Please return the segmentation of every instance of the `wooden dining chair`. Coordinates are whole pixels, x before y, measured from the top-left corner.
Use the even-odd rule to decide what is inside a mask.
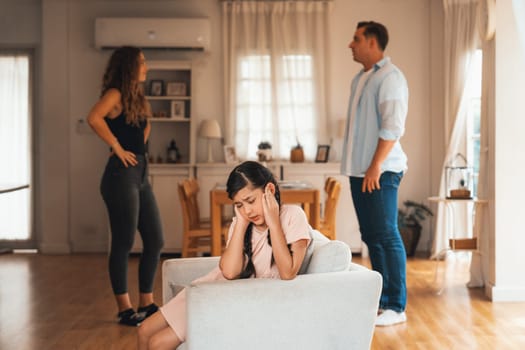
[[[211,228],[209,221],[201,220],[200,215],[197,197],[199,190],[199,186],[196,179],[187,179],[178,184],[178,189],[183,215],[183,238],[182,257],[196,256],[200,253],[211,252]],[[225,222],[222,229],[222,243],[224,248],[226,242],[229,224]]]
[[[340,195],[341,189],[341,185],[339,181],[332,177],[328,177],[325,182],[325,186],[324,188],[326,197],[324,205],[324,212],[323,216],[321,220],[319,231],[327,237],[332,240],[336,240],[336,211]]]

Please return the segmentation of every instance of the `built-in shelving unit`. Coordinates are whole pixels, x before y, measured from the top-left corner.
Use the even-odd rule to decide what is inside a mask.
[[[153,116],[151,120],[152,128],[149,143],[150,160],[154,160],[151,165],[166,164],[167,156],[167,149],[171,140],[175,140],[180,152],[181,158],[174,164],[182,164],[191,165],[195,163],[194,135],[193,126],[195,118],[192,114],[192,90],[193,86],[191,61],[148,61],[148,74],[145,86],[147,98],[151,106]],[[174,165],[172,162],[167,165]]]

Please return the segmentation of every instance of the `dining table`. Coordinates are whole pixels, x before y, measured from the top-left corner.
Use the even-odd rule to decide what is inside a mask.
[[[312,228],[318,229],[320,225],[320,191],[308,183],[292,181],[279,183],[280,195],[282,204],[300,204],[306,215]],[[216,185],[210,192],[210,211],[211,233],[212,237],[211,242],[211,256],[220,256],[222,251],[221,236],[221,225],[222,211],[224,206],[234,204],[229,198],[224,185]]]

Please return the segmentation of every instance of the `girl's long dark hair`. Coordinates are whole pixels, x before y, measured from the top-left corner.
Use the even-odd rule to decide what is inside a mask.
[[[126,116],[126,122],[129,124],[137,125],[151,115],[151,111],[150,106],[144,95],[143,85],[138,82],[138,77],[140,65],[139,61],[141,50],[138,48],[130,46],[124,46],[115,50],[110,58],[104,74],[101,95],[105,94],[107,90],[114,88],[120,91],[123,110]]]
[[[255,189],[260,188],[264,190],[267,184],[271,183],[275,185],[275,198],[280,207],[280,191],[277,182],[269,169],[257,162],[251,161],[246,161],[234,168],[230,174],[227,183],[227,190],[229,198],[232,199],[236,195],[238,191],[247,186],[251,186]],[[252,257],[253,253],[252,248],[252,233],[253,223],[250,223],[246,230],[244,238],[244,245],[243,252],[247,258],[247,263],[240,275],[240,279],[248,278],[255,275],[255,268],[253,264]],[[271,247],[271,241],[269,231],[268,234],[268,242]],[[272,264],[273,262],[273,254],[272,256]]]

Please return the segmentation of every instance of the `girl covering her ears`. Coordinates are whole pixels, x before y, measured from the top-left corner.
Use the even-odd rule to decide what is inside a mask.
[[[269,170],[257,162],[247,161],[234,168],[227,181],[227,190],[229,198],[233,200],[235,213],[229,232],[227,246],[220,259],[219,266],[206,275],[192,282],[194,283],[249,278],[293,279],[297,274],[305,256],[310,239],[309,233],[311,229],[304,212],[299,206],[291,205],[280,206],[280,193],[275,179]],[[186,295],[184,289],[157,312],[142,323],[138,330],[138,350],[175,349],[186,340]]]

